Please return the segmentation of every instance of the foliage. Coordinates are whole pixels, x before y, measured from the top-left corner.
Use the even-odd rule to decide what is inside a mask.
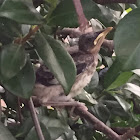
[[[56,34],[56,31],[65,27],[78,27],[78,22],[75,9],[72,0],[45,0],[43,4],[40,5],[39,13],[31,0],[6,0],[1,2],[0,3],[0,83],[5,89],[5,93],[1,93],[1,97],[8,106],[2,109],[1,121],[6,123],[7,127],[0,123],[0,139],[7,140],[12,139],[23,140],[38,139],[28,108],[24,105],[20,106],[20,112],[17,98],[20,97],[28,99],[31,97],[33,88],[36,80],[36,67],[35,62],[43,62],[47,66],[63,87],[66,94],[68,94],[76,78],[76,67],[71,56],[65,49],[66,43],[62,42]],[[114,4],[100,5],[91,0],[81,0],[84,12],[89,21],[91,18],[99,20],[98,24],[103,28],[113,26],[114,30],[106,37],[109,39],[113,39],[115,48],[114,47],[115,56],[108,54],[108,50],[100,50],[100,60],[97,69],[90,83],[83,91],[76,99],[85,103],[91,113],[93,114],[107,125],[113,128],[120,127],[134,127],[138,125],[140,121],[140,71],[139,52],[140,54],[140,11],[139,4],[133,6],[133,10],[127,14],[123,19],[121,15],[127,8],[132,8],[132,4]],[[64,109],[56,110],[52,108],[48,109],[45,107],[37,107],[38,116],[42,131],[46,140],[54,140],[58,138],[66,140],[93,140],[108,139],[103,133],[95,130],[91,125],[81,118],[74,120],[70,117],[68,112]],[[23,40],[30,31],[35,29],[38,27],[40,28],[28,39],[24,42]],[[22,123],[19,122],[19,111],[21,114]],[[99,66],[106,66],[103,68]]]

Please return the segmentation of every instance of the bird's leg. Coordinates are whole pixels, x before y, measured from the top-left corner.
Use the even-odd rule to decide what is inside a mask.
[[[84,103],[81,103],[77,101],[62,102],[58,102],[48,101],[48,102],[43,104],[43,106],[47,106],[58,107],[71,107],[70,112],[70,117],[74,120],[76,120],[80,117],[78,116],[74,116],[74,111],[76,107],[79,107],[85,109],[83,110],[88,110]]]
[[[85,103],[81,103],[77,101],[73,101],[63,102],[58,101],[60,102],[54,101],[49,101],[47,102],[42,104],[43,106],[47,106],[58,107],[75,107],[73,108],[77,107],[81,107],[85,109],[86,111],[87,109],[87,107],[83,104]]]

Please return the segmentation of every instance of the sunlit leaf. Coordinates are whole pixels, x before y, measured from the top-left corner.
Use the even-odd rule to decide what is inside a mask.
[[[140,87],[136,85],[131,83],[127,83],[125,89],[138,96],[139,98],[140,96]]]
[[[139,76],[140,76],[140,69],[136,69],[132,71],[134,73]]]
[[[123,73],[119,73],[121,74],[116,78],[114,82],[110,83],[112,84],[106,89],[108,90],[116,88],[123,85],[124,84],[125,84],[132,75],[134,73],[130,72],[121,72]],[[107,82],[107,81],[106,80],[106,82]]]

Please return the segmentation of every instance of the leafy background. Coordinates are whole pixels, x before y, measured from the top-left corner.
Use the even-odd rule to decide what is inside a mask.
[[[12,139],[23,140],[38,139],[35,130],[33,122],[30,116],[29,109],[25,106],[21,106],[22,118],[22,123],[19,123],[18,109],[18,102],[17,97],[28,98],[32,95],[32,90],[35,83],[35,69],[32,60],[38,60],[41,58],[63,87],[66,93],[68,94],[74,82],[76,75],[76,69],[73,60],[64,48],[65,48],[65,44],[59,41],[53,37],[58,27],[77,27],[78,25],[76,13],[72,0],[45,0],[43,4],[40,7],[39,13],[34,6],[31,0],[6,0],[0,2],[0,84],[6,89],[5,94],[1,92],[1,97],[7,105],[2,111],[0,129],[0,139],[7,140]],[[115,128],[119,127],[124,128],[134,127],[138,125],[140,121],[139,109],[140,99],[140,65],[139,61],[140,41],[140,13],[139,0],[137,4],[114,4],[100,5],[91,0],[81,0],[84,12],[88,20],[92,18],[99,20],[102,28],[113,26],[115,30],[108,36],[108,39],[113,39],[115,48],[114,47],[115,56],[110,56],[105,52],[100,52],[100,63],[98,64],[97,71],[94,75],[90,83],[76,99],[85,103],[88,107],[89,111],[111,128]],[[68,116],[68,112],[64,109],[58,110],[48,109],[44,107],[38,107],[37,110],[39,120],[45,139],[52,140],[59,138],[67,140],[71,140],[108,139],[103,133],[97,131],[88,123],[84,120],[80,119],[74,120]],[[41,27],[37,34],[33,35],[31,40],[24,43],[20,42],[17,44],[14,43],[16,39],[24,37],[31,29],[35,29],[37,25],[41,25]],[[120,17],[122,13],[131,7],[131,11],[124,18]],[[103,69],[99,66],[105,65]]]

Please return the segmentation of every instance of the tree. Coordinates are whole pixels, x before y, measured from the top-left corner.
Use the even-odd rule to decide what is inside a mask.
[[[139,37],[140,33],[140,2],[135,0],[104,0],[44,0],[2,0],[0,3],[0,32],[0,82],[3,89],[1,92],[1,101],[5,101],[7,107],[0,106],[0,139],[5,140],[31,140],[29,139],[50,140],[60,139],[69,140],[98,140],[102,139],[121,140],[133,139],[136,140],[140,138],[140,119],[139,110],[140,97],[139,93],[140,89],[140,64],[139,59],[140,45],[140,41]],[[64,101],[68,101],[64,97],[69,94],[74,84],[76,77],[76,73],[82,72],[86,65],[85,61],[78,66],[76,62],[79,52],[77,41],[79,38],[79,45],[88,36],[92,37],[95,33],[97,37],[85,44],[86,47],[88,43],[98,46],[98,42],[102,41],[102,45],[98,57],[98,64],[95,72],[89,84],[83,88],[81,93],[70,100],[71,104],[60,104]],[[59,101],[60,108],[56,105],[47,106],[47,102],[42,106],[38,99],[44,97],[40,91],[36,97],[34,91],[37,81],[49,88],[55,77],[59,82],[58,90],[62,90],[67,95],[55,97],[55,93],[51,98]],[[113,27],[113,30],[107,36],[105,40],[103,31],[110,28],[106,27]],[[90,57],[84,54],[82,59]],[[48,102],[49,97],[48,93],[46,97]],[[124,17],[121,15],[128,13]],[[60,84],[63,88],[59,88]]]

